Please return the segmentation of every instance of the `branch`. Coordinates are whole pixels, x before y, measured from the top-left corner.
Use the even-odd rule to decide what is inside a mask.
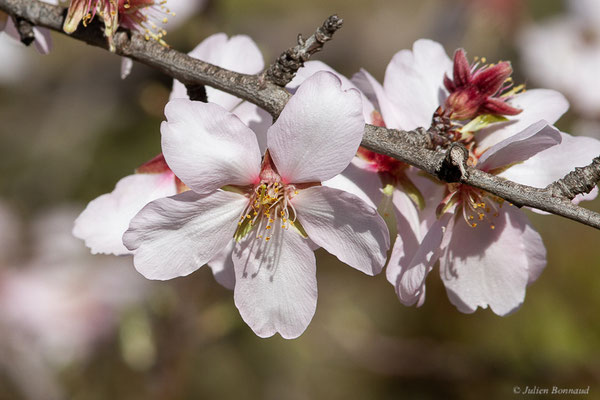
[[[452,145],[448,152],[431,150],[432,143],[427,131],[422,128],[411,131],[402,131],[366,125],[362,146],[370,150],[393,157],[421,169],[444,181],[456,181],[476,187],[502,198],[519,207],[526,206],[549,212],[600,229],[600,214],[572,204],[570,200],[577,194],[587,192],[593,188],[600,174],[600,161],[597,157],[590,166],[578,169],[545,188],[535,188],[509,181],[468,166],[461,159],[461,151]],[[247,75],[233,72],[193,58],[155,42],[145,40],[142,35],[119,31],[114,39],[117,54],[128,57],[155,68],[192,88],[201,85],[207,85],[244,99],[264,109],[276,119],[291,96],[284,88],[270,81],[263,75]],[[15,17],[24,19],[30,23],[63,33],[62,29],[65,13],[63,8],[31,0],[0,0],[0,9]],[[106,49],[108,45],[97,20],[84,29],[79,29],[70,36],[86,43]],[[337,28],[328,31],[327,24],[333,16],[321,28],[331,34],[324,34],[318,30],[311,38],[295,47],[309,55],[318,50]],[[280,67],[273,66],[268,69],[276,70]],[[309,43],[314,36],[314,44]]]
[[[326,42],[332,39],[333,34],[342,27],[343,20],[336,15],[333,15],[326,19],[322,26],[317,29],[318,30],[305,41],[299,33],[297,40],[298,44],[282,53],[278,58],[263,74],[264,79],[271,81],[279,86],[284,87],[293,79],[296,73],[313,54],[321,50]]]

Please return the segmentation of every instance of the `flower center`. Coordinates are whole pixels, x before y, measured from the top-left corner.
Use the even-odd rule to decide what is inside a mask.
[[[273,236],[278,229],[287,230],[291,227],[295,227],[296,217],[296,212],[290,200],[298,193],[294,185],[284,185],[278,181],[272,182],[261,181],[261,183],[255,186],[248,205],[242,214],[238,223],[238,228],[235,235],[237,241],[255,229],[257,239],[263,239],[268,242]]]

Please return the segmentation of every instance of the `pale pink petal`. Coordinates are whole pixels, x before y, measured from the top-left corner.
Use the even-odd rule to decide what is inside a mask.
[[[111,193],[105,194],[91,201],[86,208],[75,221],[73,233],[77,238],[83,239],[93,254],[99,253],[121,255],[131,253],[122,243],[123,234],[127,230],[131,220],[145,205],[154,200],[176,194],[175,176],[170,171],[160,174],[136,174],[122,178]]]
[[[262,239],[256,239],[256,235],[250,234],[235,247],[233,258],[236,274],[236,282],[234,292],[235,303],[243,319],[259,337],[268,337],[278,333],[284,338],[289,339],[298,337],[305,331],[315,312],[317,299],[316,263],[313,251],[309,247],[308,241],[292,229],[288,230],[277,229],[269,243]]]
[[[209,37],[203,41],[193,50],[188,54],[192,57],[218,66],[236,72],[248,74],[255,74],[261,71],[264,67],[264,63],[262,55],[255,42],[249,37],[245,35],[239,35],[228,38],[226,34],[222,33],[217,33]],[[230,111],[243,100],[211,87],[207,86],[206,90],[208,101],[217,104]],[[171,98],[188,98],[186,87],[175,79]]]
[[[261,155],[265,153],[267,145],[267,133],[268,129],[272,124],[272,116],[262,109],[255,105],[246,101],[244,101],[235,107],[232,111],[243,123],[253,130],[256,135]]]
[[[496,229],[491,229],[490,225],[482,222],[475,229],[459,218],[456,222],[451,239],[446,252],[440,259],[440,273],[450,300],[461,312],[470,313],[475,311],[477,307],[487,308],[489,305],[493,312],[499,315],[506,315],[516,310],[524,301],[526,286],[538,276],[545,264],[545,250],[540,238],[530,225],[525,215],[519,209],[509,206],[502,209],[499,216],[493,220]]]
[[[168,120],[161,125],[163,154],[170,168],[185,184],[198,193],[209,193],[226,185],[247,185],[257,182],[260,170],[261,156],[255,134],[234,115],[215,104],[198,102],[182,99],[176,99],[169,102],[164,110]]]
[[[215,257],[232,240],[240,216],[248,202],[247,198],[237,193],[217,191],[207,195],[202,195],[190,191],[153,201],[143,208],[133,219],[123,237],[123,242],[128,249],[134,252],[134,264],[137,270],[148,279],[165,280],[190,274]]]
[[[549,148],[539,153],[525,161],[515,165],[498,175],[525,185],[542,188],[563,177],[577,167],[582,167],[588,165],[595,157],[600,156],[600,141],[594,138],[579,136],[572,136],[565,133],[561,133],[562,141],[559,145]],[[590,200],[591,195],[585,199]]]
[[[509,121],[495,124],[478,132],[476,136],[479,148],[483,150],[492,146],[522,131],[531,125],[541,120],[545,120],[548,124],[552,125],[568,110],[569,106],[568,102],[562,94],[556,91],[547,89],[532,89],[514,96],[508,103],[512,106],[524,110],[516,116],[508,116]]]
[[[358,89],[354,83],[343,75],[339,73],[328,65],[320,61],[307,61],[302,68],[299,69],[294,78],[286,87],[293,92],[308,78],[317,72],[322,71],[326,71],[334,74],[340,79],[342,90],[354,89]],[[363,115],[366,121],[370,121],[372,113],[374,109],[373,105],[369,99],[361,92],[361,95],[363,107]]]
[[[407,266],[419,249],[422,238],[426,232],[421,231],[419,214],[412,200],[403,192],[399,190],[394,190],[392,200],[396,221],[397,235],[388,264],[386,268],[386,276],[388,281],[396,287],[399,275],[402,271],[402,266]]]
[[[416,304],[422,305],[424,301],[425,291],[425,279],[439,257],[441,252],[441,246],[446,228],[454,214],[448,213],[433,224],[422,240],[418,249],[412,257],[404,259],[394,256],[390,259],[390,266],[392,262],[400,264],[400,272],[397,277],[396,285],[396,292],[401,302],[408,306]]]
[[[129,58],[125,57],[122,57],[121,62],[121,71],[120,75],[121,79],[125,79],[128,77],[131,72],[133,65],[133,60]]]
[[[40,54],[47,55],[50,51],[52,47],[52,41],[49,29],[34,27],[33,28],[35,40],[34,44],[35,44],[36,48]]]
[[[383,197],[382,188],[382,184],[377,173],[360,167],[363,161],[355,157],[345,170],[340,174],[322,183],[324,186],[352,193],[371,206],[377,208],[381,202]]]
[[[389,247],[389,233],[386,225],[375,209],[353,194],[324,186],[319,186],[301,190],[291,201],[297,212],[297,217],[310,239],[343,262],[369,275],[375,275],[381,272],[386,260]]]
[[[369,73],[362,68],[361,71],[355,75],[354,79],[362,83],[363,90],[367,90],[367,93],[372,93],[375,95],[379,110],[385,123],[385,126],[391,129],[402,129],[402,123],[403,117],[401,114],[401,110],[396,110],[396,105],[392,102],[379,82]],[[372,122],[371,118],[365,120],[369,123]]]
[[[235,241],[236,240],[231,240],[229,244],[213,257],[207,264],[211,269],[216,281],[227,289],[233,290],[235,285],[235,272],[232,257]]]
[[[393,104],[398,125],[392,127],[408,130],[420,127],[429,127],[434,112],[443,102],[447,94],[443,84],[444,74],[452,70],[452,62],[441,45],[431,40],[422,39],[415,42],[412,50],[403,50],[396,53],[387,67],[383,86],[388,98]]]
[[[333,74],[326,72],[319,72],[305,81],[298,89],[295,95],[290,99],[277,120],[268,131],[268,147],[272,158],[283,180],[287,183],[318,182],[327,180],[342,172],[352,160],[362,139],[365,123],[362,114],[362,105],[359,92],[354,89],[342,91],[339,79]]]
[[[537,154],[560,143],[562,139],[559,131],[542,120],[533,124],[521,132],[506,139],[488,149],[480,158],[476,168],[486,171],[524,161]]]
[[[20,36],[18,31],[12,19],[12,17],[8,16],[8,18],[6,22],[2,31],[2,32],[6,34],[10,37],[20,42]]]

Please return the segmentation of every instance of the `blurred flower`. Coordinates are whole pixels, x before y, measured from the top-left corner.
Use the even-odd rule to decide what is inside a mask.
[[[92,258],[69,232],[74,213],[70,208],[49,210],[44,215],[34,219],[30,233],[33,255],[31,259],[13,266],[0,269],[0,355],[12,357],[10,362],[0,362],[0,368],[4,368],[30,399],[51,399],[62,398],[56,381],[55,370],[70,364],[83,361],[89,357],[103,340],[115,335],[123,311],[138,304],[147,296],[150,285],[129,268],[127,259]]]
[[[267,133],[268,149],[261,164],[261,152],[254,133],[236,117],[219,106],[180,99],[172,100],[166,108],[167,121],[161,126],[163,151],[169,164],[192,191],[150,203],[132,221],[124,237],[125,246],[134,251],[134,263],[139,272],[151,279],[169,279],[190,274],[236,239],[233,254],[235,277],[234,300],[242,316],[258,336],[267,337],[279,332],[285,338],[297,338],[307,327],[315,311],[317,296],[313,243],[324,248],[352,267],[370,275],[380,272],[385,262],[389,239],[386,226],[374,209],[352,194],[319,185],[324,181],[340,173],[353,157],[362,137],[364,122],[359,94],[356,90],[342,91],[339,80],[326,71],[307,79],[298,89]]]
[[[161,153],[137,169],[136,174],[127,176],[118,182],[112,193],[105,194],[90,202],[75,222],[73,233],[76,237],[83,239],[94,254],[99,253],[120,255],[132,253],[122,244],[122,237],[128,226],[131,219],[148,203],[159,198],[177,194],[187,189],[183,183],[173,174]],[[248,36],[240,35],[229,38],[222,32],[209,37],[199,44],[190,54],[191,56],[237,72],[252,74],[260,72],[264,66],[262,55],[256,44]],[[210,87],[206,87],[208,101],[222,106],[233,113],[255,132],[262,152],[266,148],[266,131],[272,120],[269,114],[250,103]],[[222,253],[216,255],[209,263],[218,282],[232,290],[235,279],[230,256],[232,246],[228,246]],[[175,79],[170,99],[188,98],[186,87]]]
[[[538,24],[532,24],[522,31],[520,35],[519,45],[525,71],[533,82],[562,91],[570,100],[575,110],[590,117],[600,117],[600,81],[597,74],[600,69],[600,2],[593,0],[573,0],[568,2],[570,12],[566,15],[554,18]]]

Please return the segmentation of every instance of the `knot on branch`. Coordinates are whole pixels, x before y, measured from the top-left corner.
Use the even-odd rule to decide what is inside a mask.
[[[283,52],[273,64],[263,73],[263,78],[269,80],[279,86],[283,87],[293,79],[296,73],[313,54],[321,50],[326,42],[332,39],[333,35],[343,25],[343,20],[336,15],[333,15],[326,19],[322,26],[317,29],[314,34],[305,40],[300,33],[297,39],[297,45]]]
[[[28,21],[20,17],[14,17],[14,22],[20,37],[20,41],[27,46],[34,42],[35,38],[35,34],[33,28],[34,26]]]
[[[450,183],[455,182],[459,182],[468,177],[467,166],[467,161],[469,156],[468,151],[461,143],[452,143],[447,151],[437,172],[437,176],[442,180]]]
[[[553,196],[566,198],[571,200],[579,194],[585,194],[590,192],[597,184],[600,180],[600,155],[592,160],[592,163],[584,167],[577,167],[563,178],[556,181],[547,187]]]
[[[187,93],[190,99],[190,100],[203,102],[206,103],[208,102],[207,96],[206,89],[204,85],[198,85],[200,84],[196,85],[185,85],[187,90]]]

